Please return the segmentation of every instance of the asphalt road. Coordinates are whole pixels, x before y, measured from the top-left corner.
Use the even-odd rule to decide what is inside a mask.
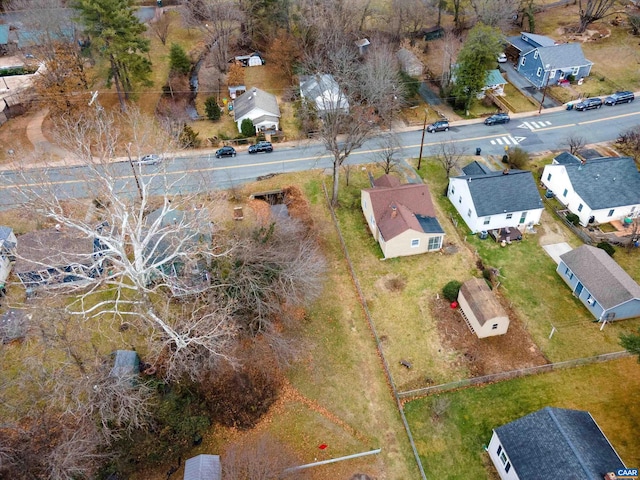
[[[571,135],[581,135],[590,144],[615,140],[621,131],[640,123],[640,101],[583,112],[563,110],[513,117],[508,124],[489,126],[479,123],[459,125],[453,124],[449,132],[425,133],[423,157],[431,156],[443,141],[454,141],[471,155],[480,147],[482,155],[493,155],[499,158],[504,154],[506,145],[510,148],[518,145],[531,153],[567,148],[566,138]],[[259,176],[320,168],[332,168],[331,158],[319,142],[310,141],[288,145],[276,145],[273,153],[250,155],[242,151],[237,157],[217,159],[211,154],[178,157],[158,165],[135,167],[136,175],[155,192],[186,193],[224,189],[254,180]],[[80,198],[95,195],[96,186],[92,183],[96,176],[89,167],[78,166],[60,168],[38,169],[21,172],[5,171],[0,174],[0,208],[5,209],[25,203],[36,194],[46,198],[54,195],[58,198]],[[136,178],[129,162],[117,162],[104,167],[115,180],[116,190],[120,195],[137,196]],[[419,128],[415,130],[396,132],[402,149],[397,158],[418,158],[423,130]],[[349,156],[347,163],[362,164],[380,161],[381,137],[370,140]]]

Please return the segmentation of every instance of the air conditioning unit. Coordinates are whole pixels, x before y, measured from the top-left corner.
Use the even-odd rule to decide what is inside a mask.
[[[590,299],[587,299],[587,303],[591,306],[593,306],[595,302],[596,301],[592,298],[588,298]]]

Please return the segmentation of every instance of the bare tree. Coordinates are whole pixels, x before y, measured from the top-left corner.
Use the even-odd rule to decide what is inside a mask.
[[[84,186],[86,193],[99,200],[101,221],[90,215],[80,218],[69,215],[69,211],[87,208],[83,200],[61,199],[59,192],[48,190],[46,186],[23,192],[31,207],[38,209],[48,219],[62,229],[93,240],[96,249],[85,254],[76,262],[86,266],[78,273],[83,290],[76,300],[67,307],[70,312],[83,316],[109,318],[118,323],[127,318],[148,334],[149,352],[153,362],[163,360],[169,372],[184,373],[177,366],[185,366],[183,359],[214,360],[225,355],[225,348],[234,339],[235,327],[228,315],[228,305],[211,304],[209,309],[191,308],[192,314],[176,316],[171,306],[172,295],[191,297],[209,288],[206,269],[213,259],[226,255],[227,251],[214,245],[211,212],[192,196],[175,197],[169,194],[178,190],[181,180],[170,181],[161,168],[151,175],[143,175],[140,165],[131,164],[134,176],[124,186],[118,175],[119,164],[107,163],[122,149],[119,142],[124,139],[115,120],[123,121],[132,141],[126,148],[138,157],[159,133],[149,131],[151,123],[136,113],[117,118],[105,112],[98,112],[93,117],[85,116],[76,121],[66,120],[58,134],[83,162],[90,173]],[[58,268],[41,261],[41,268]],[[187,367],[186,374],[198,370]],[[169,296],[159,292],[172,292]]]
[[[590,24],[605,17],[610,14],[611,9],[615,6],[617,0],[578,0],[579,15],[580,19],[578,33],[584,32]]]
[[[586,138],[578,134],[571,134],[565,138],[565,143],[569,148],[571,155],[575,155],[585,146],[587,142]]]
[[[379,150],[375,153],[379,160],[376,163],[383,169],[385,174],[388,174],[392,171],[394,171],[399,161],[395,156],[403,149],[400,145],[399,140],[395,134],[391,134],[382,137],[378,144]]]
[[[150,31],[154,33],[158,38],[161,42],[165,46],[173,23],[173,19],[174,15],[172,11],[163,11],[162,15],[155,22],[151,23],[149,27]]]
[[[414,41],[417,33],[425,27],[427,21],[432,15],[433,11],[430,7],[429,3],[422,0],[392,0],[389,14],[388,25],[392,27],[393,39],[397,42],[403,39],[406,35],[410,37],[412,42]]]
[[[449,141],[441,141],[435,149],[434,155],[436,159],[441,165],[445,171],[448,178],[452,170],[458,167],[465,152],[464,148],[457,143],[451,140]]]
[[[489,26],[496,27],[506,27],[511,23],[514,16],[516,16],[520,5],[520,0],[470,0],[471,5],[476,15],[477,20]]]
[[[239,6],[238,2],[230,0],[186,0],[183,4],[186,24],[202,29],[205,33],[207,46],[215,56],[218,68],[223,72],[227,70],[233,36],[245,18],[243,13]]]
[[[244,441],[235,443],[230,446],[222,459],[223,479],[236,479],[269,480],[275,478],[281,478],[301,480],[308,478],[304,470],[287,472],[287,469],[299,465],[303,462],[286,445],[267,434],[263,434],[249,442]]]

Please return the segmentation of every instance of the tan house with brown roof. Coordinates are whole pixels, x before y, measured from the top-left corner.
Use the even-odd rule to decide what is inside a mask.
[[[505,334],[507,332],[509,324],[509,317],[492,291],[485,280],[481,278],[472,278],[464,283],[461,287],[458,296],[458,302],[460,307],[460,311],[472,331],[480,338]]]
[[[434,207],[427,184],[401,184],[399,179],[387,174],[375,180],[372,187],[361,191],[361,205],[364,216],[374,237],[379,243],[385,258],[413,255],[442,249],[444,232],[437,219]]]

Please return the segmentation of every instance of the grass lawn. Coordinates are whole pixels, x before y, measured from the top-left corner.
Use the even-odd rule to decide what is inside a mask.
[[[588,410],[627,466],[640,465],[640,438],[637,434],[640,424],[640,405],[636,400],[640,392],[640,367],[635,357],[503,382],[478,388],[467,389],[416,400],[405,404],[405,412],[428,478],[467,479],[497,478],[488,456],[483,447],[489,444],[493,428],[497,427],[547,406],[584,410]],[[442,412],[438,417],[434,412]]]
[[[553,362],[623,350],[617,342],[620,334],[634,332],[640,327],[640,319],[626,320],[609,324],[601,331],[601,325],[594,322],[594,318],[582,304],[572,296],[570,290],[555,271],[556,264],[543,250],[536,235],[524,235],[523,240],[504,248],[492,241],[482,240],[470,234],[466,226],[446,197],[440,195],[433,197],[443,210],[459,220],[458,232],[473,251],[477,251],[485,265],[499,269],[502,293],[506,296],[526,324],[529,331],[547,358]],[[444,191],[447,183],[443,169],[432,161],[425,161],[420,172],[429,184],[432,192]],[[615,259],[633,277],[640,280],[640,252],[618,249]],[[551,222],[559,222],[550,211],[545,217]],[[572,235],[572,246],[579,246],[580,242]],[[552,324],[557,330],[549,340]],[[537,230],[545,229],[544,223]]]

